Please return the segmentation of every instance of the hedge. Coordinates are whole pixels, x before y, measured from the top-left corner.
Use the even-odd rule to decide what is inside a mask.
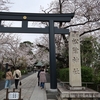
[[[84,67],[86,66],[82,67],[81,66],[81,70],[82,82],[93,82],[93,72],[92,68],[88,67]],[[58,78],[62,81],[70,82],[69,81],[69,68],[65,68],[61,69],[57,69],[57,78]]]

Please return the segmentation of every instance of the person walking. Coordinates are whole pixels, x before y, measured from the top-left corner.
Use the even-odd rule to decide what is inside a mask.
[[[11,81],[13,78],[12,71],[11,73],[10,68],[8,68],[6,74],[6,78],[5,85],[5,89],[8,88],[12,87],[11,86]]]
[[[21,70],[20,72],[19,67],[17,67],[13,74],[13,76],[15,80],[15,89],[18,89],[18,84],[21,77]]]
[[[43,68],[40,73],[40,83],[41,89],[45,87],[44,86],[46,81],[46,74]]]
[[[39,68],[39,70],[37,74],[38,82],[38,86],[40,86],[40,73],[42,69],[43,68]]]

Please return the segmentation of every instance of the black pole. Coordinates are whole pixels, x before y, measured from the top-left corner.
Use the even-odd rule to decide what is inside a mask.
[[[8,63],[6,63],[6,67],[5,72],[7,72],[8,68]]]
[[[0,21],[0,26],[1,24],[1,19]]]
[[[53,89],[57,89],[57,83],[56,70],[56,63],[55,50],[55,42],[54,29],[54,21],[52,20],[50,20],[49,25],[49,46],[50,52],[49,50],[50,54],[50,88]]]
[[[5,76],[4,76],[6,79],[6,73],[8,69],[8,63],[6,63],[5,66]]]

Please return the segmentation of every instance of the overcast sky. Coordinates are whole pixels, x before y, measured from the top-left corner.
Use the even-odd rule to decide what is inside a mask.
[[[51,1],[54,1],[52,0],[10,0],[13,4],[10,5],[10,10],[8,11],[13,12],[19,12],[34,13],[42,13],[41,10],[41,6],[46,9],[47,7],[48,9],[48,5],[49,5]],[[40,34],[34,34],[30,33],[32,34],[20,34],[20,36],[23,42],[24,41],[29,41],[33,42],[38,36],[39,39]],[[13,24],[14,26],[14,23]]]

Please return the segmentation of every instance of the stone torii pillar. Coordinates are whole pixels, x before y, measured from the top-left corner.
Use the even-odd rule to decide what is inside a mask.
[[[81,85],[82,87],[81,76],[81,70],[80,55],[80,45],[79,32],[73,31],[75,32],[70,32],[69,41],[69,81],[70,89],[80,89],[78,90],[82,89]]]

